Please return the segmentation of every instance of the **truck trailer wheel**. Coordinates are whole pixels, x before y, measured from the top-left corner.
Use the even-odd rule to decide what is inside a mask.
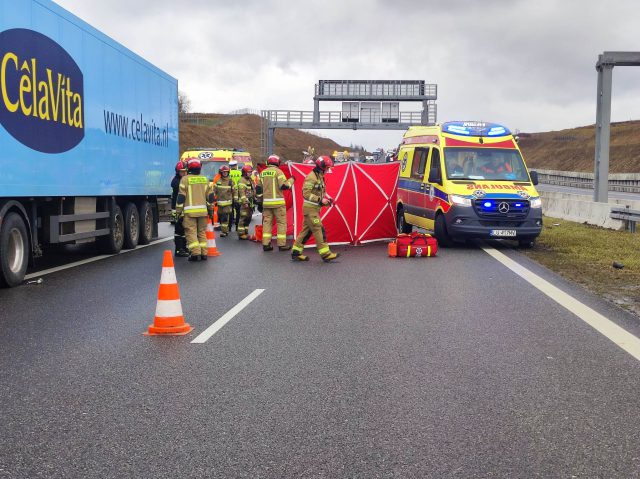
[[[26,227],[22,219],[19,214],[12,212],[4,217],[0,229],[0,285],[6,287],[13,287],[21,284],[24,278],[28,264],[29,254],[29,244]]]
[[[121,208],[116,204],[110,219],[111,230],[108,235],[97,237],[97,243],[99,250],[105,254],[118,254],[122,248],[124,240],[124,221]]]
[[[125,249],[133,249],[138,245],[140,233],[139,214],[137,207],[134,203],[129,202],[125,204],[123,213],[124,225],[124,236],[123,245]]]
[[[143,245],[149,244],[152,241],[154,228],[154,218],[152,209],[150,203],[146,200],[141,202],[138,209],[140,230],[138,244]]]

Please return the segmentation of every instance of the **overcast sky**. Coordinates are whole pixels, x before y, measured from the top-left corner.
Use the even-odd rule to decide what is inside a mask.
[[[227,113],[240,108],[312,110],[314,86],[319,79],[394,79],[421,80],[438,84],[438,121],[459,120],[480,120],[497,122],[525,132],[549,131],[595,123],[596,78],[595,62],[602,51],[640,51],[640,9],[638,0],[437,0],[226,0],[56,0],[56,2],[178,79],[180,89],[191,99],[192,111]],[[640,67],[619,67],[614,69],[612,119],[618,121],[640,118]],[[352,131],[326,130],[319,133],[345,144],[364,144],[368,149],[397,146],[403,132]],[[401,111],[420,109],[418,104],[401,104]],[[320,109],[339,109],[339,105],[324,106]]]

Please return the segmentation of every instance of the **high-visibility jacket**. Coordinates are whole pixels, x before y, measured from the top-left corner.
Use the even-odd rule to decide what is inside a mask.
[[[304,200],[303,205],[303,209],[311,208],[311,209],[319,211],[323,205],[322,204],[322,200],[326,193],[326,188],[324,178],[324,173],[321,172],[314,169],[306,176],[304,182],[302,190],[302,195]]]
[[[263,208],[275,208],[286,205],[285,200],[281,190],[285,189],[289,189],[294,181],[293,177],[287,179],[283,172],[276,166],[270,165],[260,173],[260,183],[262,187],[262,191],[261,195],[258,195],[259,201],[262,200]]]
[[[229,177],[225,178],[221,177],[214,185],[214,193],[218,206],[219,207],[232,206],[235,195],[235,186],[233,180]]]
[[[254,184],[251,178],[241,177],[237,185],[237,190],[236,188],[237,195],[236,200],[240,205],[249,204],[252,208],[255,195],[255,189]]]
[[[242,175],[242,173],[241,171],[236,169],[237,170],[230,170],[229,175],[230,177],[233,181],[235,186],[237,187],[239,181]]]
[[[176,205],[176,212],[178,216],[199,217],[211,216],[213,212],[212,204],[213,200],[213,193],[207,178],[202,175],[192,175],[190,174],[183,177],[180,182]]]

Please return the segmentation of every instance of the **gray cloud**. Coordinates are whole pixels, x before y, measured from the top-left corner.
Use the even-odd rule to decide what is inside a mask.
[[[240,0],[236,1],[184,0],[105,0],[96,3],[83,0],[56,0],[61,5],[174,76],[191,99],[194,110],[224,112],[239,108],[312,109],[313,85],[320,79],[421,79],[439,84],[438,120],[477,119],[501,122],[524,131],[544,131],[594,123],[597,55],[605,50],[640,51],[640,31],[637,27],[637,1],[619,0],[608,2],[569,0],[514,0],[457,1],[383,0]],[[613,120],[639,118],[640,68],[615,68]],[[397,144],[401,133],[327,131],[322,133],[346,143],[363,143],[370,148]]]

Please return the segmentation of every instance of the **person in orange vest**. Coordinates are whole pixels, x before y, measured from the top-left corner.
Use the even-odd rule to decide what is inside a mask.
[[[262,171],[260,175],[260,186],[258,196],[258,200],[262,206],[263,222],[263,252],[274,250],[271,244],[274,219],[277,225],[277,243],[280,251],[286,251],[292,248],[286,244],[287,225],[286,204],[282,191],[290,189],[294,181],[293,175],[288,181],[286,177],[279,167],[280,163],[280,158],[276,155],[270,155],[267,161],[267,168]]]
[[[207,218],[213,215],[212,203],[213,199],[213,192],[207,178],[201,174],[201,162],[196,159],[192,159],[188,162],[187,169],[188,174],[181,179],[176,204],[176,213],[183,223],[189,254],[189,261],[207,260],[207,241],[206,236]]]
[[[326,194],[326,188],[324,178],[325,174],[333,165],[332,159],[328,156],[320,156],[316,161],[316,166],[306,177],[303,185],[302,194],[304,201],[303,205],[304,223],[303,227],[296,239],[292,249],[292,260],[297,261],[309,261],[308,256],[302,254],[304,245],[313,234],[316,244],[317,250],[323,261],[328,262],[332,261],[339,257],[339,253],[332,253],[328,244],[325,231],[320,216],[320,211],[322,207],[331,205],[333,199]]]

